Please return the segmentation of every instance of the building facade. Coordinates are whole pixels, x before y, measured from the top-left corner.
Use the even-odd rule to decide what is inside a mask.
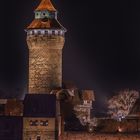
[[[33,94],[29,94],[25,97],[24,102],[23,127],[23,140],[56,140],[57,138],[57,132],[56,113],[56,97],[55,95],[43,94],[39,94],[31,95]]]

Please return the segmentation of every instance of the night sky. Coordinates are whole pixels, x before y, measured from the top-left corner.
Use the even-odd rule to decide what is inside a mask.
[[[101,0],[53,0],[53,3],[59,12],[58,15],[58,19],[67,30],[66,37],[66,41],[63,53],[63,80],[73,82],[79,89],[93,89],[96,93],[96,98],[100,103],[105,102],[107,98],[115,94],[118,90],[127,88],[139,90],[140,88],[140,4],[139,0],[123,0],[117,1],[107,0],[109,1]],[[24,30],[31,22],[34,17],[34,10],[40,2],[40,0],[10,0],[5,1],[1,1],[1,27],[0,38],[1,42],[0,49],[0,97],[20,97],[25,92],[27,88],[28,56],[28,51],[26,41],[26,34]]]

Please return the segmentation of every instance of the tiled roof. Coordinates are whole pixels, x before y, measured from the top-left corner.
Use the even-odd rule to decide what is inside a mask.
[[[26,28],[28,29],[64,29],[64,27],[55,19],[34,19],[31,24]]]
[[[38,7],[37,6],[36,10],[43,10],[56,11],[56,10],[52,4],[50,0],[42,0]]]

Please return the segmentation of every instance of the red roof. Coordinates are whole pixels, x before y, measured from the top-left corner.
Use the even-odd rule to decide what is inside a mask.
[[[36,10],[43,10],[56,11],[56,10],[52,4],[50,0],[42,0],[38,7],[37,6]]]
[[[26,28],[28,29],[64,29],[64,27],[55,19],[34,19],[31,24]]]
[[[95,97],[94,92],[93,90],[82,90],[83,101],[84,100],[90,100],[95,101]]]

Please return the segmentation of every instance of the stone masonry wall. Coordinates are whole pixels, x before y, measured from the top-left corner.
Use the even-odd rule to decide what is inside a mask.
[[[53,35],[49,36],[37,35],[28,35],[27,37],[27,41],[29,49],[29,92],[30,93],[36,94],[41,93],[48,93],[52,90],[51,89],[57,88],[62,86],[62,51],[64,44],[64,37],[62,36],[57,36]]]
[[[113,135],[113,134],[108,135],[110,134],[99,134],[95,135],[87,133],[80,133],[82,134],[78,133],[65,133],[64,135],[59,138],[59,140],[140,140],[140,134],[138,135],[133,135],[125,134],[127,135],[123,134],[125,135],[118,134],[114,135],[116,134]]]

